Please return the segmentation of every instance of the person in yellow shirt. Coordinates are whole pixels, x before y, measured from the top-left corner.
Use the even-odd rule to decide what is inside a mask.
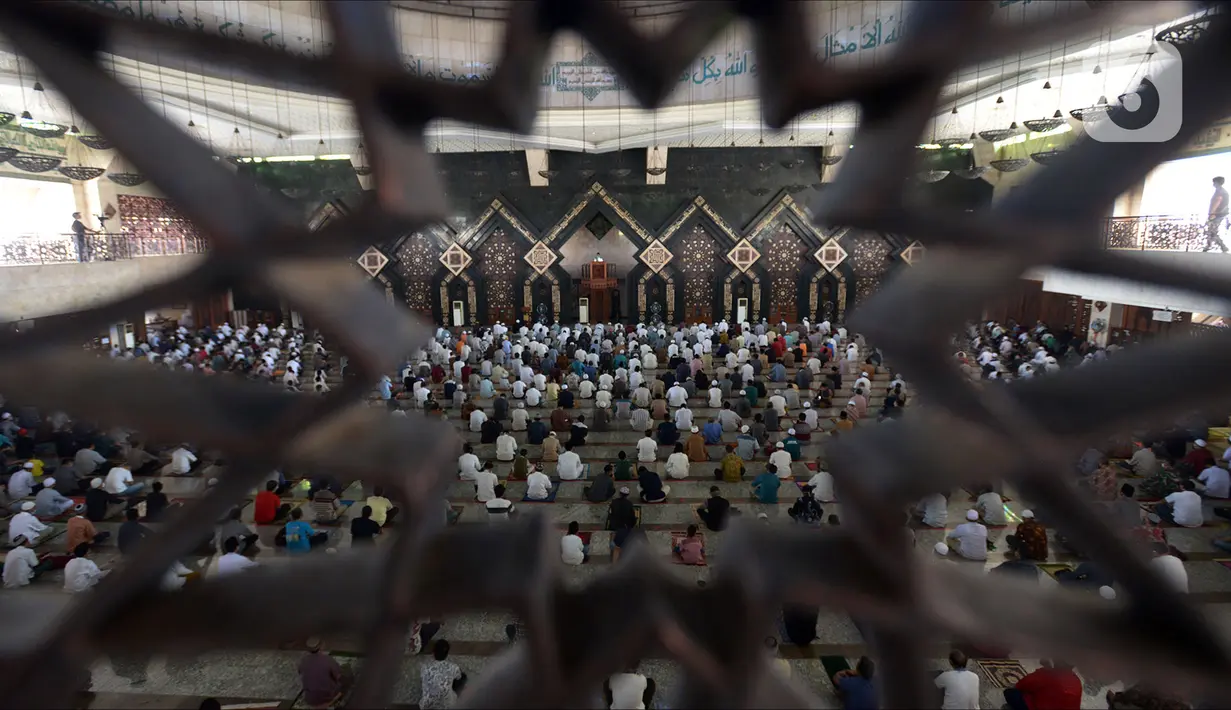
[[[744,467],[743,460],[736,454],[734,445],[728,444],[726,448],[727,452],[721,462],[721,470],[723,480],[729,482],[739,482],[742,478],[744,471]]]
[[[371,508],[372,512],[370,519],[382,527],[392,522],[399,510],[389,499],[384,496],[384,492],[382,487],[378,486],[373,489],[373,493],[365,500],[365,505]]]

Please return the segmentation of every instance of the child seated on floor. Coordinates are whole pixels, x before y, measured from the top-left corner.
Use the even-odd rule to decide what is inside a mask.
[[[672,552],[680,557],[681,561],[685,564],[700,565],[705,563],[704,539],[698,532],[697,526],[693,524],[688,526],[685,536],[676,540],[673,544]]]

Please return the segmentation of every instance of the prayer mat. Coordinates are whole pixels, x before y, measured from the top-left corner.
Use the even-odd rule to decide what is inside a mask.
[[[703,546],[702,559],[700,563],[694,564],[684,562],[681,556],[675,552],[675,548],[681,541],[687,537],[687,532],[673,532],[671,535],[671,551],[670,560],[672,564],[686,565],[691,566],[708,566],[707,556],[704,547],[704,535],[698,531],[696,536],[702,540]]]
[[[1036,566],[1041,570],[1046,573],[1054,579],[1056,579],[1057,573],[1063,570],[1067,570],[1071,571],[1075,569],[1071,564],[1065,563],[1040,563]]]
[[[523,497],[522,502],[529,503],[554,503],[559,492],[559,486],[556,482],[550,490],[546,499],[531,499],[527,497]]]
[[[805,462],[805,466],[809,471],[816,472],[819,470],[818,464],[814,461],[808,461],[810,462]]]
[[[1027,675],[1027,672],[1019,661],[1012,659],[978,659],[975,663],[984,679],[993,687],[1002,689],[1015,686],[1017,682]]]
[[[847,658],[843,656],[821,656],[819,660],[825,670],[826,678],[832,682],[833,676],[842,671],[851,670],[851,666]]]

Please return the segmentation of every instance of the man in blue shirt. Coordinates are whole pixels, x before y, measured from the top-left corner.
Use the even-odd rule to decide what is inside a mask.
[[[776,474],[776,467],[772,464],[768,464],[765,471],[754,479],[752,486],[753,493],[759,503],[768,504],[778,504],[778,491],[781,483]]]
[[[780,362],[775,362],[770,371],[770,380],[774,382],[785,382],[786,378],[786,373],[785,366]]]
[[[288,553],[297,554],[307,553],[314,547],[322,545],[328,540],[328,532],[317,532],[309,523],[302,521],[303,511],[299,507],[290,512],[292,520],[287,523],[279,537],[283,541]]]
[[[722,436],[722,428],[716,417],[712,417],[709,421],[703,428],[703,434],[706,445],[711,445],[720,444]]]
[[[879,704],[875,685],[873,681],[874,671],[874,664],[872,660],[865,656],[858,661],[855,670],[843,670],[836,673],[832,679],[833,683],[842,702],[844,710],[877,710]]]

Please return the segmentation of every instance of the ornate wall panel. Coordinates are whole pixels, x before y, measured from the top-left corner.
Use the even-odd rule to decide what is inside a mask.
[[[770,280],[770,320],[786,319],[796,321],[800,276],[805,247],[798,235],[789,225],[782,224],[762,242],[761,249],[764,255],[762,262]]]
[[[517,308],[515,284],[521,259],[514,241],[503,228],[497,228],[491,233],[478,250],[477,268],[482,275],[487,313],[486,316],[489,322],[512,320]]]
[[[853,270],[856,276],[855,291],[855,302],[859,303],[879,289],[889,267],[887,259],[891,251],[890,244],[881,236],[870,232],[846,239]]]
[[[175,245],[185,240],[200,240],[201,235],[193,224],[183,217],[167,199],[121,194],[117,198],[120,215],[120,231],[141,238],[143,253],[137,255],[183,253],[182,247],[176,252]]]
[[[396,264],[395,271],[403,279],[406,303],[413,310],[429,314],[432,310],[431,297],[433,279],[441,269],[441,251],[436,239],[422,232],[417,232],[404,240],[395,253]]]
[[[676,248],[679,253],[676,265],[683,278],[684,317],[688,320],[707,320],[713,317],[713,284],[719,261],[719,246],[715,239],[700,225],[694,225],[690,231],[676,241]]]

